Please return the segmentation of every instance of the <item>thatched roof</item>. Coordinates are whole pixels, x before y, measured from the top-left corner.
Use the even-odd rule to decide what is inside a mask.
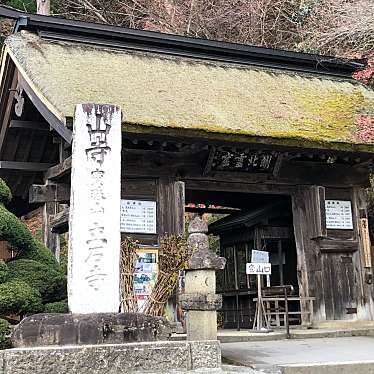
[[[112,49],[79,43],[46,40],[28,32],[24,31],[11,35],[6,41],[5,53],[9,53],[21,73],[35,92],[55,115],[64,122],[74,116],[75,104],[89,102],[118,105],[122,107],[124,131],[188,134],[211,138],[223,137],[235,140],[320,148],[374,152],[374,138],[369,134],[374,125],[374,92],[353,79],[253,66],[207,61],[142,52]]]

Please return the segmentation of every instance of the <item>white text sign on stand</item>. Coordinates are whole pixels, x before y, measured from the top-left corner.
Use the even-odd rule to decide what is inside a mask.
[[[325,200],[326,218],[326,229],[347,229],[352,230],[353,228],[352,212],[351,201],[339,200]]]
[[[246,274],[268,275],[272,274],[271,273],[271,264],[269,263],[247,263],[246,266]]]
[[[132,233],[155,234],[157,233],[156,216],[156,201],[128,200],[121,200],[121,232]]]
[[[120,202],[121,161],[121,113],[120,108],[112,105],[84,104],[76,106],[73,135],[71,185],[71,200],[69,222],[69,254],[68,277],[68,301],[70,312],[75,313],[109,313],[118,312],[120,301]]]

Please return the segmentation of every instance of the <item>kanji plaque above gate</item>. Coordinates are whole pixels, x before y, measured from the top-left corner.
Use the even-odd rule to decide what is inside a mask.
[[[277,161],[279,156],[276,152],[243,151],[221,150],[216,149],[211,152],[207,165],[207,169],[210,171],[231,171],[255,173],[273,173]]]

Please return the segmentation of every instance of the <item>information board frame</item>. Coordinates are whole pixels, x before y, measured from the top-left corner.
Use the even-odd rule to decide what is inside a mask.
[[[157,201],[153,200],[127,199],[121,199],[121,210],[120,227],[121,233],[132,234],[146,234],[157,235]],[[131,215],[131,210],[133,211]]]
[[[333,230],[354,230],[353,219],[352,204],[351,200],[326,199],[325,202],[326,229]]]

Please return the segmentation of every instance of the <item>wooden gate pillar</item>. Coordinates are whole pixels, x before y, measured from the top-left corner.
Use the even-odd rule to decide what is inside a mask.
[[[57,260],[59,260],[60,252],[60,242],[58,234],[52,232],[51,225],[51,217],[56,215],[58,212],[58,203],[53,201],[49,202],[45,202],[42,211],[42,227],[43,241],[45,246],[50,249],[52,253],[53,253]]]
[[[324,210],[323,206],[324,202],[324,188],[317,186],[300,186],[297,192],[292,195],[292,203],[294,231],[297,255],[297,269],[300,297],[315,297],[313,318],[317,321],[322,321],[326,320],[325,306],[324,302],[322,278],[321,257],[318,242],[315,240],[326,235],[326,229],[323,224],[324,220],[323,214]],[[311,322],[306,320],[306,316],[302,314],[302,324],[308,324]],[[301,303],[302,310],[308,307]]]

